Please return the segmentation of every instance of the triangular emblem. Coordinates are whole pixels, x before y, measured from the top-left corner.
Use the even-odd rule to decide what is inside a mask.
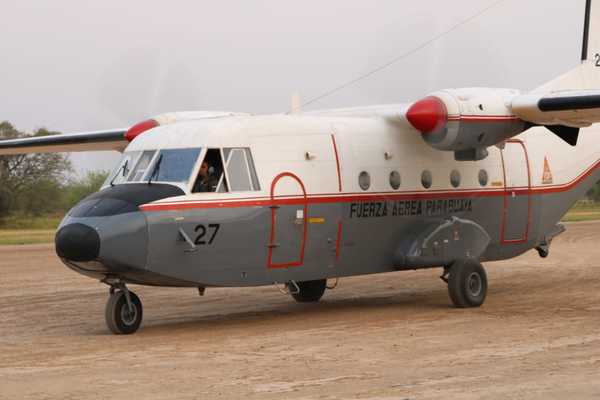
[[[553,178],[552,174],[547,157],[545,157],[544,162],[544,169],[542,179],[542,184],[546,185],[547,184],[552,184],[553,182]]]

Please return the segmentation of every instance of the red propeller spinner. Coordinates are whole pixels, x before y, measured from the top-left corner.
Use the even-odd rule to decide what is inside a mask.
[[[406,118],[414,128],[425,134],[431,133],[437,130],[441,127],[445,125],[448,119],[448,114],[446,106],[438,97],[430,96],[416,102],[409,108],[406,114]]]

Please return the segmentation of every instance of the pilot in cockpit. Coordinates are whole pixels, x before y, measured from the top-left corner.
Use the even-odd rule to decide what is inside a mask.
[[[199,192],[215,192],[218,184],[218,178],[214,172],[214,167],[212,167],[208,161],[203,161],[200,168],[197,179],[194,185],[193,190],[194,193]]]

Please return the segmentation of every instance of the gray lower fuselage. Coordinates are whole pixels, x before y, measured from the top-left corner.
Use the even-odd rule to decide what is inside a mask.
[[[241,202],[232,205],[129,212],[117,215],[84,217],[67,216],[60,227],[78,223],[93,227],[99,234],[101,244],[97,260],[83,262],[63,260],[69,267],[94,278],[116,277],[131,283],[162,286],[254,286],[293,281],[302,281],[413,269],[418,266],[398,264],[399,245],[406,237],[410,241],[429,225],[441,224],[452,217],[475,222],[489,235],[490,241],[479,258],[484,261],[512,258],[541,244],[574,202],[583,196],[600,177],[600,171],[595,170],[572,187],[556,193],[532,194],[516,194],[505,191],[438,196],[428,195],[377,194],[369,197],[348,195],[337,198],[310,198],[285,202],[273,200],[245,204]],[[507,202],[515,201],[510,218],[506,216]],[[453,246],[469,247],[470,243],[458,240]],[[418,268],[444,266],[440,264],[425,263]]]

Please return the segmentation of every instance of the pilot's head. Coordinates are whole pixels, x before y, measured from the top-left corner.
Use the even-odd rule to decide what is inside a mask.
[[[199,175],[202,177],[207,177],[209,173],[210,164],[206,161],[203,161],[200,168]]]

